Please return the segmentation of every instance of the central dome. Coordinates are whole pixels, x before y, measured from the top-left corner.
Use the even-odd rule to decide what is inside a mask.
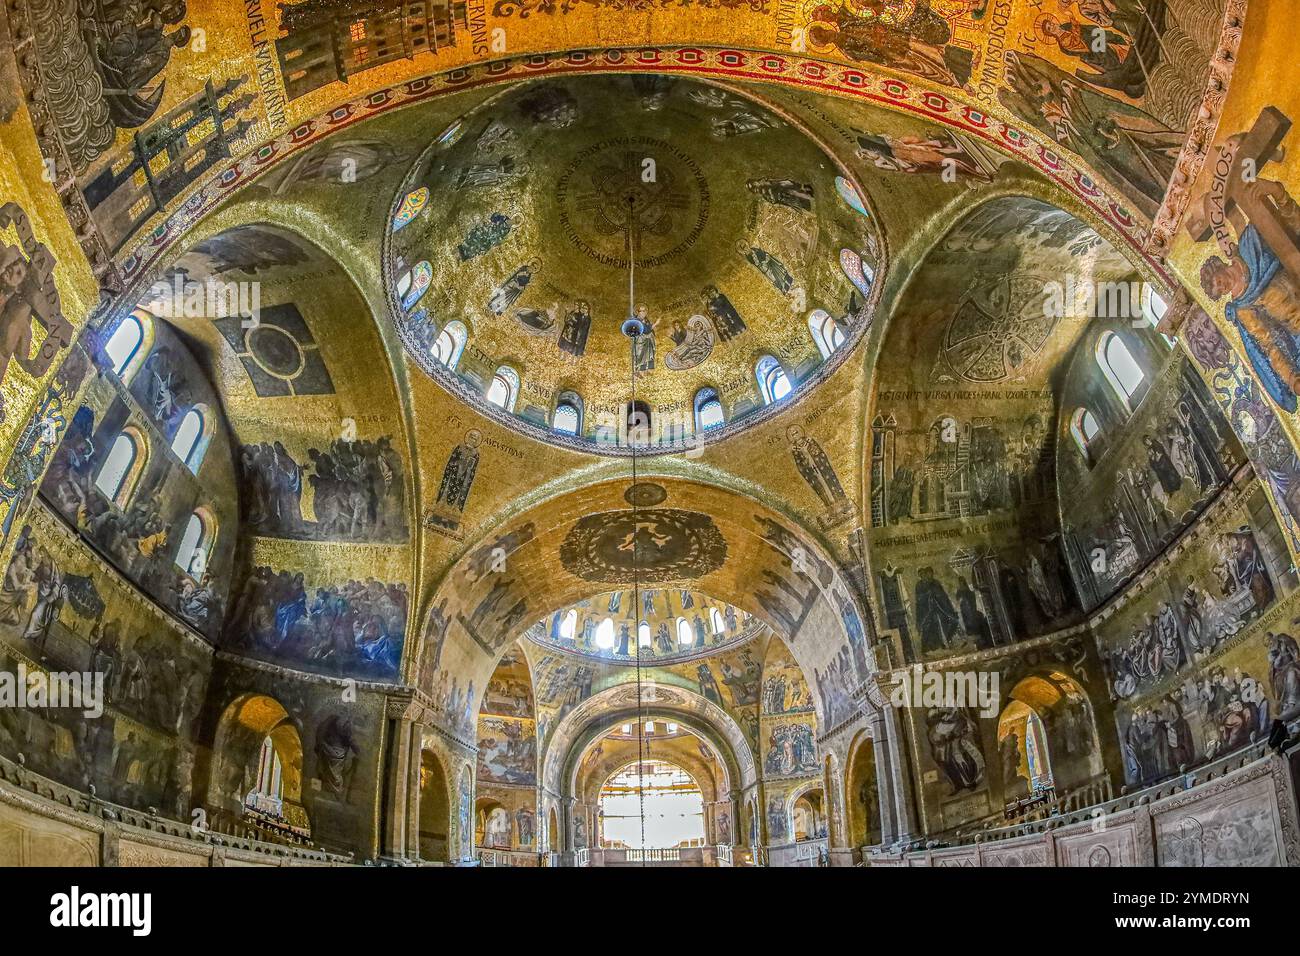
[[[710,440],[735,430],[752,413],[821,378],[817,371],[865,326],[879,247],[859,189],[827,151],[787,117],[728,88],[672,79],[603,76],[541,82],[510,89],[444,129],[410,171],[395,201],[386,250],[386,275],[397,324],[413,357],[427,372],[493,417],[543,440],[615,453],[627,450],[629,411],[650,430],[631,437],[663,450],[678,449],[706,431]],[[633,341],[622,330],[630,314],[647,330]]]

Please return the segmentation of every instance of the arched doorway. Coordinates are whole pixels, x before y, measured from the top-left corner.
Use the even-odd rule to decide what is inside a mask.
[[[999,716],[997,733],[1005,804],[1034,795],[1051,794],[1057,797],[1094,781],[1104,772],[1091,704],[1079,684],[1064,674],[1054,671],[1022,678],[1009,694],[1009,702]]]
[[[511,844],[511,817],[506,808],[494,800],[480,800],[476,811],[475,842],[476,847],[495,849],[509,849]]]
[[[703,796],[699,785],[689,773],[677,765],[664,761],[648,760],[643,763],[627,765],[609,778],[601,790],[599,800],[604,848],[661,849],[702,846],[706,843],[703,812]]]
[[[208,799],[210,824],[233,817],[270,839],[308,840],[312,833],[307,811],[302,801],[303,751],[299,729],[279,701],[266,695],[250,694],[236,699],[227,707],[220,720],[214,742],[213,770]]]
[[[864,735],[853,751],[850,760],[847,788],[848,822],[850,844],[856,848],[879,845],[883,838],[880,814],[880,801],[873,739]]]
[[[537,740],[534,699],[530,667],[520,644],[516,642],[506,649],[486,687],[478,713],[477,730],[475,846],[495,850],[536,851],[535,836],[537,799]],[[490,811],[485,818],[483,807]]]
[[[437,862],[449,862],[450,803],[444,770],[438,758],[429,750],[423,750],[421,755],[419,819],[419,855],[422,860]]]
[[[791,810],[792,835],[795,842],[803,842],[825,838],[828,832],[823,789],[815,787],[798,794],[795,798]]]

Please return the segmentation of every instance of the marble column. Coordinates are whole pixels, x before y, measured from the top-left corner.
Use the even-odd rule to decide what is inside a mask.
[[[408,841],[408,804],[411,798],[410,779],[411,745],[413,722],[405,716],[394,716],[390,713],[388,720],[385,762],[384,795],[381,840],[381,856],[392,862],[406,859]]]
[[[575,850],[573,816],[576,811],[576,798],[568,795],[560,799],[560,832],[561,848],[551,848],[560,853],[559,860],[559,866],[571,867],[575,865]]]
[[[420,817],[422,757],[424,729],[422,724],[412,723],[410,736],[406,788],[407,795],[406,829],[407,833],[406,848],[406,857],[411,860],[418,860],[420,856]]]
[[[870,734],[873,739],[881,814],[882,844],[889,845],[912,840],[916,831],[915,815],[908,778],[907,748],[901,716],[894,707],[885,707],[870,721]]]

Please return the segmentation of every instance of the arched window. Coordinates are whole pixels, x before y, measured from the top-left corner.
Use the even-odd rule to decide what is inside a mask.
[[[258,762],[257,774],[254,787],[244,798],[245,807],[277,817],[282,813],[283,789],[283,763],[275,747],[271,737],[267,735],[261,746]]]
[[[1141,310],[1144,317],[1151,327],[1158,329],[1159,324],[1168,310],[1168,302],[1148,283],[1143,283],[1141,297]],[[1161,337],[1171,348],[1174,344],[1174,338],[1161,332]]]
[[[186,413],[173,438],[171,449],[192,473],[197,474],[207,447],[200,447],[206,432],[206,421],[202,406],[195,406]]]
[[[435,360],[447,367],[455,370],[467,341],[467,331],[465,326],[457,320],[449,321],[437,338],[432,349]]]
[[[634,761],[609,777],[600,791],[598,799],[601,846],[627,848],[630,852],[648,849],[704,846],[706,838],[703,795],[697,781],[678,766],[660,761],[647,754],[643,762]],[[654,721],[645,721],[645,734],[654,733]]]
[[[581,425],[581,417],[578,409],[572,402],[562,401],[557,404],[552,417],[552,429],[565,434],[578,435]]]
[[[199,510],[191,513],[174,560],[175,565],[196,581],[200,581],[206,569],[215,539],[212,520]]]
[[[607,617],[600,622],[596,629],[594,641],[597,648],[603,650],[608,650],[613,648],[615,643],[615,628],[612,618]]]
[[[431,284],[432,276],[432,269],[430,263],[425,259],[416,264],[409,273],[405,274],[399,282],[398,287],[403,309],[409,311],[420,299]]]
[[[631,445],[643,446],[650,443],[652,432],[652,414],[650,406],[647,402],[639,400],[626,403],[623,407],[626,441]]]
[[[406,283],[406,290],[402,294],[402,308],[408,312],[417,303],[433,281],[433,268],[428,259],[421,259],[408,274],[409,279]],[[398,289],[402,289],[403,283],[398,281]]]
[[[846,340],[839,325],[826,311],[818,309],[809,314],[808,324],[813,339],[824,359],[828,358]]]
[[[1014,697],[998,718],[997,734],[1000,748],[1009,766],[1014,754],[1014,771],[1004,783],[1004,798],[1010,800],[1026,794],[1033,795],[1054,787],[1053,775],[1044,724],[1036,710],[1024,702]]]
[[[647,648],[651,646],[651,631],[649,623],[645,621],[641,621],[638,626],[638,644],[640,647]]]
[[[694,637],[690,624],[683,618],[679,617],[676,621],[676,628],[679,645],[685,646],[693,643]]]
[[[1071,420],[1071,433],[1087,461],[1093,462],[1092,440],[1100,433],[1100,426],[1091,410],[1084,408],[1078,408],[1074,413]]]
[[[722,613],[715,607],[709,607],[709,616],[713,633],[716,635],[722,634],[725,630],[725,623]]]
[[[695,410],[695,425],[697,433],[719,427],[725,423],[725,416],[723,408],[717,393],[713,388],[706,387],[699,390],[696,394],[694,402]]]
[[[860,255],[852,250],[846,248],[841,250],[840,257],[841,268],[848,279],[864,297],[868,296],[874,280],[874,269]]]
[[[444,148],[452,144],[459,139],[461,133],[464,127],[464,118],[458,118],[448,125],[436,139],[435,142],[437,146]]]
[[[518,374],[512,367],[503,365],[497,369],[489,385],[486,395],[488,401],[507,411],[513,412],[518,393],[520,382]]]
[[[95,480],[95,486],[102,494],[120,507],[124,507],[129,498],[143,465],[144,453],[143,439],[131,428],[122,432],[117,436]]]
[[[564,615],[560,624],[558,633],[561,640],[573,640],[576,632],[577,618],[577,612],[573,609],[569,609]]]
[[[401,230],[418,216],[428,204],[430,196],[430,191],[428,187],[421,187],[408,193],[403,199],[394,217],[392,229],[394,233]]]
[[[1168,310],[1168,303],[1155,291],[1150,284],[1144,283],[1142,288],[1141,305],[1143,315],[1152,327],[1156,327]]]
[[[780,400],[789,394],[792,389],[790,382],[784,370],[778,361],[770,356],[763,356],[757,363],[755,371],[761,394],[766,405]]]
[[[1053,777],[1043,721],[1035,711],[1031,710],[1026,717],[1025,736],[1026,762],[1029,770],[1031,791],[1036,792],[1053,786]]]
[[[835,181],[836,191],[844,202],[861,215],[868,216],[869,214],[856,187],[842,176],[836,176]]]
[[[1144,381],[1146,375],[1124,342],[1116,333],[1108,331],[1098,339],[1096,358],[1107,380],[1129,410],[1134,409],[1134,396]]]
[[[105,344],[104,351],[110,361],[113,373],[126,384],[143,362],[152,330],[151,318],[146,314],[138,310],[123,317]]]

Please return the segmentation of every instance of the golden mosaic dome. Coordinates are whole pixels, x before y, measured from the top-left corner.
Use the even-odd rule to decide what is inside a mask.
[[[723,435],[756,411],[820,380],[867,324],[880,248],[862,194],[826,147],[777,109],[727,88],[665,77],[633,78],[607,76],[547,81],[512,89],[451,123],[416,162],[395,198],[386,261],[392,307],[409,352],[424,369],[476,406],[537,438],[615,451],[628,446],[626,422],[635,373],[636,409],[649,419],[649,445],[678,448],[697,434]],[[622,330],[630,315],[640,320],[645,331],[633,341]]]

